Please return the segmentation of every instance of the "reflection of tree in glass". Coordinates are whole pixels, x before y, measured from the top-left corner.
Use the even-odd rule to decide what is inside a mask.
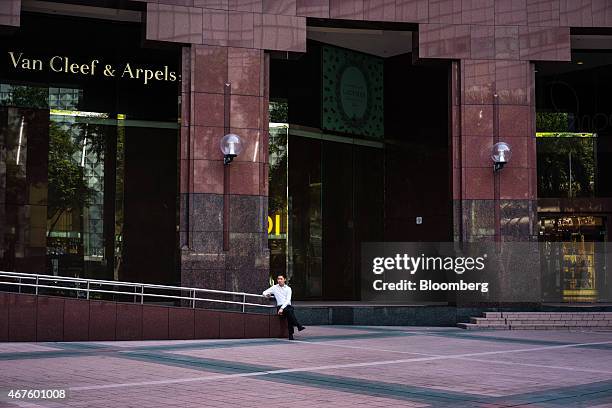
[[[548,137],[538,139],[538,167],[539,189],[538,195],[544,197],[582,197],[594,195],[595,168],[594,139],[577,137]],[[571,161],[571,183],[570,180],[570,159]]]
[[[35,108],[39,108],[44,109],[48,108],[48,88],[44,87],[15,86],[12,87],[8,98],[3,103],[4,105],[20,107]]]
[[[122,237],[124,224],[123,222],[124,216],[124,208],[123,204],[124,192],[124,178],[125,162],[124,158],[125,154],[125,127],[119,126],[117,129],[116,175],[115,212],[115,262],[114,277],[117,281],[119,278],[119,272],[122,267],[123,241]]]
[[[569,114],[564,112],[537,112],[536,117],[536,129],[540,132],[551,132],[556,134],[551,137],[539,137],[537,142],[538,190],[538,195],[542,197],[579,197],[590,196],[594,194],[595,173],[595,139],[588,137],[576,137],[570,132],[569,123]]]
[[[536,112],[536,127],[537,131],[546,132],[569,132],[569,117],[568,113],[562,112]]]
[[[286,210],[287,163],[287,135],[283,131],[278,134],[270,137],[269,147],[270,151],[270,158],[274,155],[274,159],[270,160],[269,171],[269,200],[268,202],[270,214],[283,214]]]
[[[48,197],[48,218],[51,223],[47,234],[50,235],[60,218],[65,212],[75,208],[83,208],[89,201],[94,192],[87,184],[83,176],[83,169],[73,156],[82,151],[83,140],[74,139],[69,131],[63,129],[59,124],[51,122],[49,130]]]
[[[271,130],[269,137],[269,197],[268,202],[269,210],[269,214],[285,214],[287,210],[286,192],[287,184],[287,133],[286,129],[279,129],[277,130]],[[270,114],[270,121],[274,123],[287,123],[288,106],[286,102],[270,102],[269,108]]]
[[[269,110],[270,122],[277,123],[288,123],[288,104],[285,102],[270,101],[269,106]]]

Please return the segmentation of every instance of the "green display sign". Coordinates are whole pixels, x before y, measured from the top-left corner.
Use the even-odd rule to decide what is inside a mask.
[[[358,135],[381,138],[384,134],[383,88],[383,62],[380,58],[344,49],[326,46],[322,48],[323,57],[322,124],[322,129]]]

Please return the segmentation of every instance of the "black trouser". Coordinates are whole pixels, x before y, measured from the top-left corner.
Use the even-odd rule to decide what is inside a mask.
[[[287,320],[288,328],[289,335],[293,335],[294,331],[294,326],[297,327],[301,327],[301,326],[296,317],[294,312],[294,308],[290,305],[288,305],[284,308],[283,313],[284,317],[285,316]],[[280,306],[276,308],[280,310]]]

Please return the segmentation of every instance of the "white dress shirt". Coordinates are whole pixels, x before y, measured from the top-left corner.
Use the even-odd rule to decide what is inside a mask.
[[[276,300],[277,306],[280,306],[283,310],[287,305],[291,305],[291,298],[292,292],[291,288],[287,285],[281,286],[277,284],[269,288],[263,292],[264,296],[271,294],[273,294]]]

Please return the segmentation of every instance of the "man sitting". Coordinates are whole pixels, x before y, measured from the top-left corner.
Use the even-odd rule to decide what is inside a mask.
[[[298,328],[298,331],[302,331],[306,328],[300,324],[295,316],[294,309],[291,305],[291,300],[292,290],[286,283],[286,276],[280,273],[277,277],[277,284],[272,286],[263,292],[263,295],[267,297],[274,295],[277,305],[278,315],[287,317],[289,340],[294,340],[293,334],[294,332],[294,326]]]

